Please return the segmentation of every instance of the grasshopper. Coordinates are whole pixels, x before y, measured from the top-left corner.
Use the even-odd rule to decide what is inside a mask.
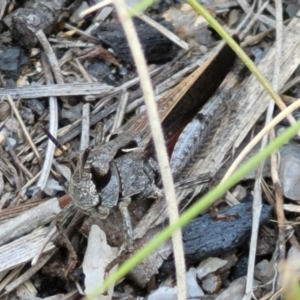
[[[158,167],[156,162],[153,158],[143,159],[143,149],[138,137],[134,141],[131,136],[124,135],[120,135],[116,138],[108,142],[101,147],[97,147],[91,151],[88,149],[80,156],[70,182],[68,192],[71,197],[75,206],[88,215],[97,215],[102,219],[106,219],[111,209],[118,205],[122,214],[125,236],[126,248],[130,249],[132,242],[132,227],[127,207],[130,203],[132,197],[140,198],[156,198],[161,195],[160,189],[156,186],[155,179],[158,173]],[[130,145],[135,147],[129,152],[121,152]]]

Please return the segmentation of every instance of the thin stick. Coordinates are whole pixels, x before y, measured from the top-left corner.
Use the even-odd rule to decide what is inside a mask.
[[[276,26],[275,21],[272,19],[264,15],[259,15],[258,19],[263,23],[264,23],[270,26],[271,27],[275,28]],[[250,10],[250,6],[247,1],[243,0],[237,0],[238,3],[244,11],[246,14]]]
[[[89,148],[90,127],[90,105],[89,103],[85,103],[82,108],[82,122],[81,131],[80,146],[80,150],[85,150],[88,146]]]
[[[38,188],[42,191],[44,190],[49,177],[53,160],[55,149],[55,145],[50,141],[48,141],[47,147],[45,155],[45,159],[37,185]],[[56,97],[49,97],[49,131],[54,138],[57,138],[58,124],[58,106]],[[53,79],[52,74],[47,62],[45,55],[43,54],[41,57],[42,64],[44,71],[44,75],[46,79],[47,84],[53,84]]]
[[[240,35],[240,38],[243,39],[244,39],[244,38],[250,30],[259,17],[260,16],[267,5],[268,3],[268,1],[264,3],[258,11],[256,14],[255,12],[255,14],[251,20],[247,25],[245,29],[244,29]]]
[[[83,38],[90,41],[91,42],[95,44],[99,44],[99,40],[91,35],[87,33],[86,32],[79,29],[78,28],[71,25],[67,23],[65,23],[64,27],[69,30],[73,30],[77,32],[76,33],[82,36],[82,38]]]
[[[249,37],[245,42],[244,40],[241,44],[241,47],[244,48],[248,46],[252,45],[259,42],[260,41],[265,37],[270,34],[273,33],[274,29],[275,28],[270,28],[256,35]],[[286,25],[292,20],[290,19],[288,19],[284,21],[283,24]],[[280,90],[280,93],[282,93],[282,90]]]
[[[56,250],[52,250],[51,252],[46,254],[40,259],[38,264],[34,266],[29,269],[24,273],[16,279],[7,285],[6,285],[4,294],[6,295],[7,294],[11,292],[19,286],[28,280],[41,269],[56,252]]]
[[[18,190],[22,189],[21,188],[21,182],[20,177],[15,167],[10,163],[9,159],[4,156],[3,155],[2,159],[5,164],[6,164],[8,169],[9,169],[12,174],[13,175],[17,191]],[[11,203],[11,205],[15,205],[17,203]]]
[[[276,206],[276,211],[278,223],[278,257],[276,257],[277,262],[283,261],[285,257],[286,250],[285,243],[285,232],[284,228],[285,218],[283,206],[283,192],[279,177],[278,170],[279,169],[277,160],[278,152],[271,154],[271,173],[273,184],[275,188]],[[283,19],[282,15],[283,13],[281,0],[275,0],[276,8],[276,56],[273,83],[274,90],[278,90],[280,71],[280,64],[282,53],[282,29]],[[278,272],[277,271],[274,280],[275,286],[275,290],[278,290],[279,284]],[[274,127],[270,133],[270,141],[272,141],[276,138]]]
[[[35,267],[39,261],[40,264],[40,258],[42,255],[44,251],[44,250],[48,244],[57,232],[57,227],[56,227],[54,222],[48,227],[52,227],[46,238],[44,238],[44,239],[37,251],[31,262],[32,267]]]
[[[54,77],[56,81],[56,83],[60,84],[64,84],[64,82],[59,63],[54,52],[43,31],[39,29],[36,33],[36,36],[38,39],[43,48],[48,59],[48,61],[52,69]],[[67,103],[69,100],[65,97],[60,97],[61,100]]]
[[[232,164],[226,173],[222,180],[222,182],[226,180],[226,179],[230,177],[247,155],[255,146],[262,138],[265,135],[281,121],[289,115],[295,110],[300,107],[300,97],[299,99],[289,106],[279,114],[260,131],[248,144],[239,155]]]
[[[35,183],[35,182],[39,177],[41,172],[39,172],[31,179],[22,187],[20,192],[29,187],[34,183]]]
[[[166,37],[183,49],[186,50],[187,50],[190,48],[188,44],[182,40],[176,35],[158,23],[149,17],[142,13],[138,15],[138,19],[139,18],[148,24],[153,27]]]
[[[169,164],[168,157],[156,105],[154,98],[154,93],[152,88],[149,74],[148,74],[146,62],[133,23],[127,10],[126,5],[124,0],[115,0],[116,10],[123,27],[128,40],[132,55],[134,59],[141,82],[141,87],[144,93],[148,116],[154,143],[156,149],[158,161],[160,168],[169,214],[170,224],[174,223],[179,217],[178,207],[177,207],[175,190],[172,175]],[[187,295],[186,290],[185,265],[182,238],[181,231],[179,230],[172,235],[172,237],[175,261],[178,293],[178,299],[186,299]]]
[[[41,157],[31,138],[21,117],[15,105],[15,104],[10,95],[6,95],[8,101],[16,117],[19,122],[22,129],[27,140],[35,155],[39,162],[40,164],[42,161]]]
[[[256,252],[258,236],[260,214],[261,214],[262,203],[261,190],[261,182],[264,164],[264,162],[261,162],[257,169],[256,174],[255,188],[254,192],[253,209],[253,214],[252,231],[250,245],[250,252],[248,264],[247,281],[245,293],[249,295],[254,293],[253,292],[254,270],[255,266]],[[278,11],[276,14],[276,44],[275,63],[272,83],[272,87],[274,91],[278,91],[280,69],[282,54],[282,11],[281,4],[280,0],[276,0],[276,8]],[[270,101],[270,103],[267,112],[265,123],[266,124],[270,123],[272,119],[275,105],[274,101]],[[269,136],[265,135],[262,140],[261,149],[262,150],[265,148],[268,142],[268,137]]]
[[[113,132],[117,130],[122,124],[123,120],[124,120],[125,110],[127,106],[129,92],[128,94],[127,90],[124,90],[121,97],[116,113],[116,115],[113,126],[111,132]]]
[[[17,277],[18,277],[23,268],[25,264],[22,264],[22,265],[18,267],[11,271],[11,273],[7,276],[2,281],[0,285],[0,292],[2,292],[5,287],[13,280]]]
[[[32,179],[33,177],[33,176],[29,170],[25,167],[19,159],[17,155],[15,153],[13,149],[8,141],[6,141],[6,146],[8,150],[8,151],[13,159],[16,165],[28,178]]]
[[[93,12],[100,9],[100,8],[104,8],[103,7],[111,4],[114,2],[111,0],[106,0],[102,1],[92,6],[84,11],[82,15],[85,15]]]
[[[282,261],[285,257],[286,249],[286,244],[285,246],[286,241],[285,234],[285,217],[283,205],[284,202],[283,197],[283,191],[278,172],[279,167],[278,164],[277,153],[275,153],[271,155],[271,172],[272,180],[274,187],[276,203],[275,207],[276,211],[278,226],[278,257],[275,258],[278,262]],[[273,141],[276,137],[274,129],[270,131],[270,141]]]

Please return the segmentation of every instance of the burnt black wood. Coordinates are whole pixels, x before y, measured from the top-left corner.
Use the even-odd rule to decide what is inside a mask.
[[[199,261],[208,257],[217,256],[233,249],[243,244],[248,237],[250,236],[252,224],[252,201],[250,201],[253,196],[248,196],[245,202],[235,206],[226,208],[219,211],[219,214],[223,214],[238,213],[239,217],[238,219],[231,217],[228,221],[216,220],[211,218],[210,214],[206,214],[200,217],[195,219],[184,228],[183,229],[183,237],[185,256],[189,261]],[[260,221],[261,225],[269,221],[272,207],[264,204],[262,210]]]
[[[220,210],[218,213],[226,215],[232,213],[238,213],[239,218],[231,217],[228,221],[220,220],[214,220],[209,213],[195,219],[182,229],[185,257],[187,265],[199,264],[199,262],[209,257],[219,256],[236,248],[242,245],[248,241],[251,233],[252,223],[252,204],[253,196],[247,195],[240,204]],[[163,264],[160,270],[163,274],[169,274],[175,271],[174,258],[173,260],[172,254]],[[270,219],[272,208],[271,206],[263,204],[260,221],[260,225],[266,224]]]

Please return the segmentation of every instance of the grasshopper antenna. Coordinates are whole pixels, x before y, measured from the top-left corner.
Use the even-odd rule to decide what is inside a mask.
[[[75,170],[75,166],[71,159],[69,158],[68,154],[62,146],[54,136],[50,133],[48,129],[47,129],[43,126],[42,125],[42,129],[46,135],[54,144],[63,154],[65,158],[67,158],[68,161],[73,169],[74,170]]]
[[[85,164],[86,164],[88,157],[90,153],[90,149],[88,147],[84,152],[82,157],[81,164],[81,174],[83,173]]]

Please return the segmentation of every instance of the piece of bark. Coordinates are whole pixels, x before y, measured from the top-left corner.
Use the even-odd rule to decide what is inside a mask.
[[[74,1],[69,7],[67,5],[71,2],[66,0],[61,1],[59,0],[40,0],[36,1],[27,1],[24,8],[19,8],[6,16],[3,21],[10,28],[13,39],[17,40],[19,44],[29,49],[35,47],[38,43],[35,33],[40,29],[46,33],[44,34],[49,34],[53,30],[57,23],[70,15],[81,2],[78,0]]]
[[[7,222],[0,225],[0,246],[11,241],[16,238],[21,236],[37,228],[46,224],[50,223],[61,210],[59,203],[57,198],[53,198],[37,206],[32,208],[25,212],[23,214],[12,219]]]
[[[170,60],[178,54],[179,47],[151,26],[137,18],[133,18],[135,27],[143,49],[144,51],[145,57],[148,63],[162,63]],[[127,64],[133,65],[133,59],[122,27],[120,23],[112,23],[108,24],[104,24],[98,27],[92,34],[106,45],[112,48],[118,59],[119,59]],[[172,31],[172,25],[166,21],[162,21],[160,24]]]
[[[0,254],[1,258],[0,267],[0,272],[7,270],[13,269],[21,264],[29,261],[37,254],[37,250],[40,249],[44,241],[45,236],[49,233],[49,229],[47,227],[41,228],[36,230],[31,233],[20,238],[12,242],[7,244],[0,247]],[[43,253],[48,252],[55,249],[55,247],[51,241],[47,245],[43,252]]]
[[[226,215],[232,213],[236,213],[240,216],[237,218],[231,217],[227,220],[214,220],[209,213],[197,218],[192,221],[182,230],[185,255],[187,265],[197,263],[209,257],[215,257],[230,251],[243,244],[250,235],[252,224],[252,196],[247,196],[242,203],[232,207],[228,207],[219,211],[219,214]],[[267,205],[263,205],[260,223],[262,225],[269,221],[272,207]],[[167,274],[175,271],[175,269],[173,258],[170,258],[165,261],[161,268],[162,272]]]
[[[210,214],[206,214],[200,217],[195,219],[182,229],[185,254],[186,259],[190,262],[197,262],[211,256],[217,256],[229,251],[243,244],[243,243],[249,236],[251,232],[252,220],[252,201],[247,201],[237,205],[220,210],[219,213],[222,214],[238,213],[239,217],[238,218],[230,217],[230,219],[226,221],[222,220],[213,220]],[[263,205],[260,221],[261,225],[267,222],[270,218],[270,214],[272,207],[267,205]],[[253,197],[246,197],[250,200]]]
[[[73,83],[71,84],[59,84],[47,85],[39,86],[35,85],[13,88],[4,89],[0,89],[0,97],[3,97],[8,94],[14,99],[21,98],[31,100],[29,99],[48,97],[52,97],[59,96],[57,97],[66,96],[94,95],[98,97],[102,97],[116,93],[121,90],[108,85],[96,83]]]
[[[0,69],[1,73],[5,75],[5,79],[11,78],[15,80],[19,79],[20,73],[20,67],[23,65],[28,63],[28,59],[24,54],[24,52],[22,48],[17,46],[11,47],[0,46]]]

